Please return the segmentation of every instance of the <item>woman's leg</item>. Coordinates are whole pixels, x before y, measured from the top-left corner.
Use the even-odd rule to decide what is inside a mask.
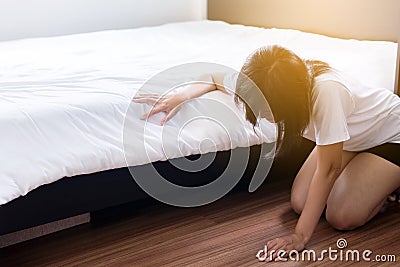
[[[378,156],[368,153],[359,153],[345,167],[336,181],[328,198],[326,210],[326,220],[335,228],[341,230],[351,230],[364,224],[377,214],[384,203],[388,195],[400,187],[400,167]]]
[[[302,166],[295,179],[292,186],[291,193],[291,204],[292,208],[295,212],[299,214],[302,212],[306,199],[311,181],[315,171],[317,162],[316,148],[314,148]],[[357,153],[351,152],[343,151],[342,162],[342,171],[344,168]]]

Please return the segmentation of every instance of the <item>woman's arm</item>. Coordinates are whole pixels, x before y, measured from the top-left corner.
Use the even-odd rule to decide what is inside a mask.
[[[136,96],[131,100],[137,103],[144,103],[154,105],[150,112],[142,116],[141,119],[145,119],[151,116],[161,112],[166,112],[167,114],[161,122],[161,126],[162,125],[172,118],[180,108],[183,103],[191,99],[196,98],[204,94],[214,90],[220,90],[226,93],[226,91],[223,85],[223,82],[225,75],[224,73],[216,73],[212,74],[207,74],[202,76],[197,79],[198,82],[190,85],[185,88],[177,94],[161,96],[159,95],[144,94],[142,95]]]
[[[196,98],[204,94],[217,89],[226,92],[226,91],[223,85],[223,81],[225,76],[225,73],[214,73],[212,74],[208,74],[201,76],[197,79],[198,83],[193,84],[187,87],[183,90],[180,92],[180,96],[186,101],[191,99]]]
[[[326,205],[329,195],[336,180],[340,174],[342,160],[343,146],[343,142],[322,146],[317,146],[317,167],[311,182],[309,190],[304,207],[296,227],[295,232],[303,237],[305,244],[309,241],[312,235]]]
[[[322,146],[317,146],[317,167],[312,179],[304,207],[295,229],[295,233],[291,235],[275,239],[267,243],[268,250],[270,254],[271,259],[276,259],[278,250],[283,250],[288,252],[291,250],[302,250],[307,242],[309,241],[318,223],[323,211],[330,193],[334,184],[340,173],[342,158],[343,142]]]

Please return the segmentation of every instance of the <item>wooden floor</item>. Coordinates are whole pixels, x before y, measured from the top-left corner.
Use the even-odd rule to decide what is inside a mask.
[[[336,241],[340,238],[345,238],[348,243],[347,249],[372,250],[374,255],[395,255],[398,263],[359,262],[331,261],[327,258],[322,262],[301,262],[271,263],[259,262],[255,256],[258,251],[263,249],[265,242],[272,238],[292,232],[298,217],[290,208],[289,200],[290,182],[268,181],[261,189],[251,194],[243,190],[231,194],[212,204],[197,208],[176,208],[156,203],[132,212],[132,207],[114,211],[114,216],[88,224],[79,226],[53,234],[3,249],[0,253],[0,266],[319,266],[323,265],[332,266],[400,266],[400,208],[393,207],[380,214],[364,227],[350,232],[340,232],[333,229],[322,218],[312,239],[306,249],[314,249],[318,253],[330,247],[337,250]]]

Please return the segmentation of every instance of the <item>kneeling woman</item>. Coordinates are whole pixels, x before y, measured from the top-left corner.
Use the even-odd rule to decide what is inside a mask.
[[[311,237],[322,213],[326,207],[325,215],[327,220],[334,228],[342,230],[351,230],[366,223],[379,212],[389,195],[400,187],[400,98],[388,90],[369,87],[355,81],[334,69],[324,62],[303,60],[287,49],[277,46],[262,47],[249,56],[240,72],[250,78],[258,87],[266,98],[279,129],[278,140],[278,153],[290,148],[291,142],[295,137],[302,136],[316,142],[316,146],[305,162],[294,180],[291,193],[291,206],[300,216],[293,234],[272,240],[267,243],[268,250],[302,250]],[[166,112],[163,124],[176,113],[182,103],[210,91],[217,89],[223,90],[223,75],[214,74],[202,78],[210,84],[191,85],[184,91],[176,95],[160,98],[149,96],[141,96],[134,98],[135,102],[155,104],[153,110],[143,118],[162,112]],[[254,126],[263,112],[252,112],[250,108],[246,108],[246,117]],[[235,87],[238,96],[249,89],[238,79]]]

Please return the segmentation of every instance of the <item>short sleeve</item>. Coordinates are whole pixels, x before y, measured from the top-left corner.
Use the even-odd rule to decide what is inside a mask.
[[[350,136],[347,123],[347,118],[352,112],[354,108],[352,97],[350,93],[346,87],[340,83],[335,81],[321,81],[314,87],[312,96],[313,102],[312,118],[315,132],[315,140],[317,145],[327,145],[346,141],[350,139]]]
[[[237,72],[229,72],[231,73],[227,73],[224,77],[223,83],[224,87],[227,91],[231,93],[235,92],[235,91],[237,80],[239,73]]]

